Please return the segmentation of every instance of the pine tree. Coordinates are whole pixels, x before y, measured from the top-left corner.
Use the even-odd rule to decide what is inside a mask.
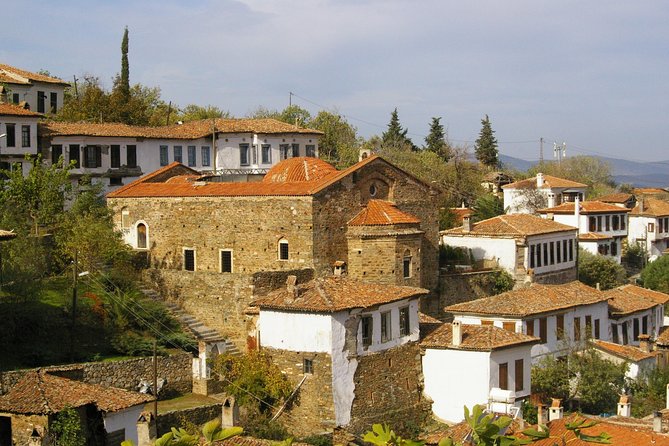
[[[388,129],[382,134],[382,145],[387,148],[403,148],[407,146],[413,150],[418,150],[407,136],[408,129],[403,129],[399,120],[397,108],[395,108],[391,115],[391,119],[388,125]]]
[[[121,67],[120,82],[118,86],[121,95],[125,103],[129,102],[130,92],[129,73],[128,50],[128,45],[129,41],[128,34],[128,30],[127,25],[125,28],[121,46],[122,58],[121,63]]]
[[[495,168],[499,165],[497,142],[492,129],[488,115],[486,115],[484,119],[481,120],[482,126],[479,137],[476,141],[475,155],[478,161],[482,164],[488,167]]]
[[[450,148],[445,139],[445,135],[443,126],[440,122],[441,118],[433,117],[430,126],[430,131],[425,140],[426,145],[425,145],[424,149],[435,153],[441,157],[447,163],[451,156]]]

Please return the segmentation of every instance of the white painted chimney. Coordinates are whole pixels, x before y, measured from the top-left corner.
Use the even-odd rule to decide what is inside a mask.
[[[621,395],[620,399],[617,405],[617,415],[619,416],[626,417],[630,417],[631,415],[631,405],[630,401],[629,396],[625,395]]]
[[[537,188],[541,188],[544,184],[544,177],[543,173],[537,173],[536,178]]]
[[[452,322],[452,345],[455,346],[460,346],[462,342],[462,331],[461,322],[456,320]]]
[[[575,225],[579,230],[579,233],[581,229],[580,224],[580,200],[578,196],[576,196],[574,202],[574,207]]]
[[[556,206],[555,195],[554,193],[549,193],[548,196],[548,208],[552,208],[552,207]]]
[[[559,399],[553,398],[552,403],[549,409],[549,421],[557,420],[563,418],[564,410],[561,404],[561,400]]]
[[[472,228],[471,216],[463,216],[463,232],[467,233],[471,232]]]
[[[657,433],[661,433],[662,431],[662,413],[659,411],[654,411],[653,414],[653,431]]]

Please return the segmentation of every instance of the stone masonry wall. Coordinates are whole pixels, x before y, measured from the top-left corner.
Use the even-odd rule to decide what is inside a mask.
[[[493,294],[491,281],[487,280],[487,276],[491,276],[494,272],[489,270],[487,271],[482,271],[459,273],[447,273],[443,271],[440,277],[439,313],[435,316],[441,319],[444,317],[444,307],[458,303],[471,301],[476,299],[490,296]]]
[[[161,413],[159,411],[156,421],[157,431],[158,437],[170,431],[171,427],[184,427],[185,422],[200,426],[214,419],[221,419],[222,411],[222,402],[209,405]]]
[[[0,417],[6,416],[11,418],[12,439],[15,440],[14,446],[26,446],[30,444],[30,438],[33,428],[38,426],[43,428],[44,433],[49,426],[49,417],[45,415],[15,415],[8,413],[4,413],[0,412]]]
[[[399,433],[414,432],[416,427],[422,426],[431,416],[431,403],[423,397],[423,378],[420,349],[417,343],[410,343],[386,351],[365,356],[358,357],[358,366],[354,376],[355,394],[351,414],[351,422],[345,429],[359,436],[371,428],[374,423],[386,423]]]
[[[116,361],[73,364],[65,366],[53,366],[40,368],[43,370],[48,370],[59,376],[80,381],[91,384],[97,384],[135,391],[140,379],[152,380],[153,374],[153,358],[148,357]],[[163,389],[163,393],[187,393],[191,391],[192,385],[192,357],[190,353],[183,352],[178,354],[163,357],[159,356],[157,365],[158,377],[167,379],[167,384]],[[25,375],[29,369],[0,373],[0,394],[5,393]]]
[[[313,374],[308,374],[289,410],[284,413],[279,419],[293,435],[304,436],[318,433],[331,432],[335,425],[335,416],[332,386],[332,357],[325,353],[305,353],[274,349],[264,348],[264,351],[271,355],[273,363],[277,365],[281,371],[285,373],[294,386],[298,385],[305,375],[303,371],[303,359],[311,359],[313,363]]]

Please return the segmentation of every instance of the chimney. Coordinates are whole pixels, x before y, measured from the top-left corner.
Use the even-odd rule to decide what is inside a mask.
[[[225,400],[222,409],[222,420],[221,427],[226,428],[240,425],[239,424],[239,408],[234,397],[228,396]]]
[[[365,148],[361,148],[359,151],[359,162],[371,156],[371,152],[369,149]]]
[[[537,188],[541,188],[544,184],[544,177],[543,173],[537,173],[536,178]]]
[[[157,430],[155,416],[150,412],[142,412],[137,421],[137,432],[138,446],[152,446],[157,437]]]
[[[549,421],[557,420],[563,418],[563,413],[564,411],[560,399],[553,398],[552,403],[549,409]]]
[[[555,198],[555,194],[551,193],[549,193],[548,196],[548,208],[552,208],[552,207],[556,206]]]
[[[289,294],[291,294],[295,299],[298,295],[298,292],[296,284],[297,282],[297,277],[294,275],[289,275],[286,281],[286,288]]]
[[[659,411],[654,411],[653,414],[653,431],[657,433],[661,433],[662,431],[662,413]]]
[[[455,346],[460,346],[462,342],[462,331],[461,322],[456,320],[452,322],[452,345]]]
[[[597,282],[596,285],[596,289],[597,291],[601,291],[601,287],[599,282]]]
[[[580,233],[580,221],[579,223],[580,217],[580,198],[576,195],[574,202],[574,207],[575,225],[579,230]]]
[[[639,347],[642,351],[646,353],[650,353],[651,349],[651,347],[650,336],[646,334],[641,334],[638,336],[639,342]]]
[[[617,405],[617,415],[624,417],[631,417],[631,405],[629,396],[625,395],[621,395],[620,399]]]
[[[543,430],[541,426],[546,424],[545,414],[544,409],[545,411],[545,405],[541,403],[540,402],[537,406],[537,430],[541,431]]]
[[[639,201],[640,212],[644,212],[645,210],[645,197],[644,199],[643,195]]]
[[[463,232],[469,233],[472,229],[471,216],[463,216]]]
[[[666,409],[669,409],[669,384],[667,384],[666,390],[667,388],[666,397]]]

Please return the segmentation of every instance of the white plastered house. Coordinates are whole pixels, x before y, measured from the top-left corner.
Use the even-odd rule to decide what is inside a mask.
[[[628,240],[630,245],[637,244],[644,248],[651,261],[664,254],[669,251],[669,203],[658,198],[648,197],[642,197],[637,201],[636,205],[629,214],[629,227]]]
[[[518,181],[501,186],[504,194],[504,208],[507,213],[533,213],[539,208],[548,206],[552,207],[567,202],[572,202],[577,199],[584,201],[587,185],[585,184],[541,173],[539,173],[534,177]]]
[[[29,170],[30,166],[26,161],[25,156],[27,155],[34,156],[38,154],[38,144],[37,127],[38,121],[43,115],[14,104],[4,103],[0,102],[0,134],[5,136],[0,137],[0,166],[5,169],[21,169],[25,176]]]
[[[611,341],[616,344],[640,346],[640,335],[647,335],[652,339],[657,339],[664,324],[664,308],[669,299],[669,295],[656,291],[647,289],[634,285],[624,285],[617,288],[605,291],[609,304],[609,316],[611,327]]]
[[[656,368],[662,357],[662,353],[650,350],[648,341],[645,340],[643,345],[639,347],[628,345],[622,345],[599,340],[592,341],[592,345],[600,356],[616,364],[628,363],[628,368],[625,376],[630,379],[637,379],[649,373]]]
[[[2,95],[6,102],[17,104],[26,103],[30,110],[43,114],[48,113],[54,113],[61,109],[63,105],[64,95],[64,89],[70,85],[59,78],[43,74],[31,72],[8,65],[4,64],[0,64],[0,87]]]

